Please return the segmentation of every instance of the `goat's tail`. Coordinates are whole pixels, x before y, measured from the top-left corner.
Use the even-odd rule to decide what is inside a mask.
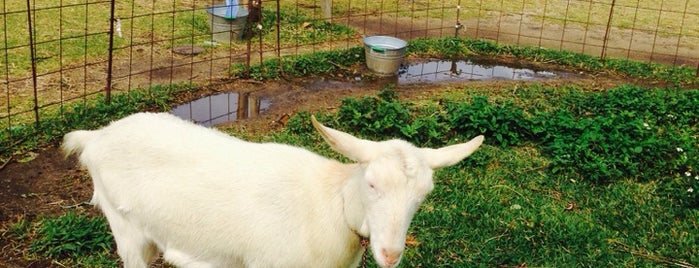
[[[83,150],[88,142],[91,140],[95,133],[94,131],[80,130],[76,130],[78,131],[73,131],[65,135],[61,147],[64,154],[67,157],[74,154],[80,154]]]

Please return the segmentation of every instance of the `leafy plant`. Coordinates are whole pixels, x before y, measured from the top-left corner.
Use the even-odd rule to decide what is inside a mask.
[[[281,75],[285,75],[297,77],[302,76],[327,74],[345,71],[344,68],[360,62],[364,60],[364,53],[362,48],[358,47],[354,47],[346,50],[326,51],[307,54],[296,56],[288,56],[282,57],[281,62],[277,59],[266,60],[260,65],[256,65],[250,66],[249,73],[250,78],[257,80],[278,79]],[[232,65],[230,71],[234,77],[246,77],[248,71],[243,63]]]
[[[101,217],[90,217],[86,215],[79,215],[72,211],[70,211],[63,216],[56,218],[48,218],[41,221],[37,236],[31,245],[31,251],[48,257],[60,259],[67,258],[75,259],[81,256],[87,256],[99,253],[107,253],[112,251],[113,247],[113,243],[109,229],[106,220]]]
[[[451,129],[459,133],[459,136],[463,138],[472,137],[483,134],[494,139],[492,140],[487,139],[489,144],[496,144],[502,146],[507,146],[518,145],[530,138],[531,132],[528,121],[525,117],[522,109],[515,106],[512,102],[508,102],[498,105],[490,103],[486,96],[475,97],[470,103],[462,103],[446,102],[445,109],[449,115],[449,121]]]
[[[562,101],[567,105],[552,114],[543,114],[533,120],[544,125],[539,132],[544,146],[554,159],[554,171],[572,167],[582,176],[593,181],[604,181],[617,178],[636,178],[640,180],[652,179],[692,168],[681,165],[681,155],[676,152],[677,148],[687,148],[687,154],[696,155],[696,141],[691,134],[697,127],[697,117],[690,115],[698,111],[696,106],[699,102],[696,91],[652,90],[628,86],[624,86],[604,93],[587,94],[583,96],[571,94]]]
[[[344,128],[360,130],[361,134],[371,137],[385,136],[392,137],[402,137],[402,127],[411,124],[411,114],[406,104],[396,101],[397,97],[391,87],[382,90],[379,94],[379,98],[371,97],[364,97],[360,99],[349,98],[343,99],[342,104],[337,114],[337,122],[341,122]]]
[[[449,136],[450,130],[446,114],[443,113],[439,107],[433,106],[429,106],[414,111],[413,113],[418,115],[413,118],[412,122],[406,125],[400,126],[400,130],[403,135],[403,138],[415,144],[432,147],[441,146],[445,145],[445,140],[450,138]]]
[[[407,52],[412,54],[432,56],[435,55],[446,58],[453,58],[464,57],[473,54],[471,47],[469,45],[469,40],[455,37],[448,37],[439,39],[430,38],[421,38],[410,40],[406,50]]]

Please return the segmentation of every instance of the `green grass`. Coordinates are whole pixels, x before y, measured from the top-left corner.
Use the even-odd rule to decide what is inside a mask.
[[[44,256],[57,259],[72,258],[76,258],[82,255],[93,255],[100,252],[105,255],[108,255],[112,249],[113,240],[109,231],[107,221],[102,217],[91,217],[81,214],[77,214],[69,210],[66,214],[57,218],[48,218],[41,221],[37,232],[37,238],[32,243],[30,247],[32,252],[40,254]]]
[[[30,223],[27,219],[22,218],[9,226],[9,232],[1,234],[6,238],[14,239],[16,241],[27,241],[26,256],[31,259],[51,259],[53,264],[57,264],[66,267],[117,267],[119,262],[114,252],[114,243],[106,219],[102,217],[89,216],[83,212],[68,211],[64,214],[59,216],[42,218]]]

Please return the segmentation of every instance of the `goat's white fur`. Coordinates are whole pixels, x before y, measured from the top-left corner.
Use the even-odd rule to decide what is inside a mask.
[[[433,169],[456,163],[474,152],[484,140],[479,136],[468,142],[438,149],[418,148],[402,140],[375,142],[356,138],[349,134],[323,126],[312,117],[313,124],[333,149],[358,162],[347,164],[325,158],[304,149],[276,143],[251,143],[232,137],[213,129],[205,128],[164,113],[139,113],[114,122],[104,128],[93,131],[80,130],[66,134],[62,146],[66,155],[78,154],[80,163],[87,168],[94,182],[93,204],[99,207],[107,218],[116,241],[119,255],[127,268],[147,267],[161,250],[165,260],[179,267],[356,267],[361,259],[360,235],[369,237],[376,262],[383,267],[394,267],[399,263],[404,247],[407,228],[421,201],[433,189],[432,176]]]

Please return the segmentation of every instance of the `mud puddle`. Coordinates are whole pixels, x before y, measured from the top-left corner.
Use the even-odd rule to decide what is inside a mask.
[[[573,73],[545,70],[537,70],[521,67],[516,67],[478,62],[469,60],[432,60],[422,62],[408,63],[401,66],[398,72],[397,79],[398,84],[425,83],[450,82],[467,81],[502,80],[535,81],[535,80],[568,78],[577,76]]]
[[[211,126],[222,123],[229,122],[241,119],[254,118],[269,108],[271,104],[270,100],[266,98],[260,98],[248,93],[241,93],[232,92],[228,93],[222,93],[208,96],[191,101],[178,106],[172,109],[171,113],[179,117],[187,120],[191,120],[198,124],[205,126]]]

